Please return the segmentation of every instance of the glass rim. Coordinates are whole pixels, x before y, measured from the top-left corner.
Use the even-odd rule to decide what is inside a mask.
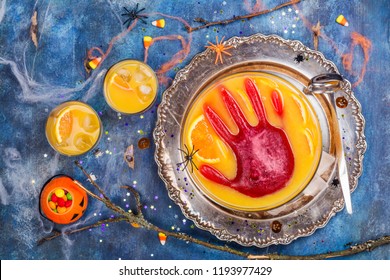
[[[143,113],[150,109],[153,106],[157,99],[159,87],[159,84],[157,76],[154,70],[146,63],[140,60],[127,58],[129,59],[123,59],[118,61],[112,65],[110,66],[105,74],[103,81],[103,95],[106,102],[109,107],[114,111],[121,114],[126,115],[138,115]],[[113,107],[111,103],[109,101],[106,96],[106,80],[108,75],[113,68],[119,64],[125,62],[135,62],[142,65],[151,70],[151,72],[156,82],[156,92],[154,97],[150,104],[144,109],[140,111],[131,113],[121,111]]]
[[[103,125],[98,113],[97,112],[92,106],[83,101],[77,100],[68,100],[63,102],[62,102],[53,108],[50,112],[47,118],[45,126],[45,133],[46,139],[50,146],[58,153],[62,155],[70,157],[79,156],[83,155],[89,152],[95,148],[99,142],[102,136],[103,130]],[[83,152],[78,154],[71,155],[64,153],[60,151],[53,145],[49,139],[48,134],[48,130],[47,128],[50,116],[56,109],[68,103],[72,103],[74,102],[79,103],[87,107],[92,110],[92,111],[96,116],[99,122],[99,134],[95,142],[90,148]],[[62,109],[66,107],[64,106],[64,107]]]

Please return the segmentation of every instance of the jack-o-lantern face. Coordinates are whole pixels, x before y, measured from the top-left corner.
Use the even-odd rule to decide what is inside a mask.
[[[340,108],[346,108],[348,105],[348,100],[344,97],[343,96],[341,97],[336,98],[336,105]]]
[[[80,183],[65,175],[59,175],[52,178],[43,186],[40,197],[40,208],[46,218],[58,224],[67,224],[72,223],[81,218],[87,207],[88,201],[87,193],[79,186]]]

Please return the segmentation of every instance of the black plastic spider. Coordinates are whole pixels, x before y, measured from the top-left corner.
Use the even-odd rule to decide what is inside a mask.
[[[299,63],[303,62],[305,58],[304,58],[303,54],[298,54],[294,59],[295,62],[299,64]]]
[[[338,187],[340,183],[338,178],[335,177],[332,181],[331,184],[333,187]]]
[[[194,146],[193,146],[191,151],[190,152],[186,144],[184,146],[186,150],[184,152],[184,150],[179,148],[178,150],[182,152],[184,155],[184,161],[177,164],[178,167],[183,164],[185,165],[181,171],[183,171],[188,165],[190,162],[191,169],[191,173],[193,173],[193,168],[195,167],[198,171],[198,168],[194,162],[193,160],[193,156],[200,150],[198,148],[196,151]]]
[[[134,8],[130,10],[125,7],[123,7],[126,12],[126,13],[121,14],[121,16],[125,16],[128,17],[124,23],[123,24],[124,26],[127,22],[127,28],[129,28],[130,24],[136,19],[137,19],[141,20],[145,25],[146,23],[147,22],[143,19],[148,17],[144,15],[140,15],[139,13],[146,9],[144,8],[138,10],[139,3],[137,3],[135,8]]]

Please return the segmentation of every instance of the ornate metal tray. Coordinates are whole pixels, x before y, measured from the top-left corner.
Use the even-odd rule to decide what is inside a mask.
[[[155,158],[160,176],[165,183],[170,198],[181,207],[183,214],[200,228],[209,231],[221,240],[234,241],[242,245],[264,247],[273,244],[288,244],[299,237],[311,235],[317,228],[324,227],[332,216],[343,209],[344,203],[341,189],[337,178],[335,148],[333,139],[332,108],[325,95],[309,95],[308,98],[319,119],[322,133],[322,157],[314,177],[302,192],[292,200],[276,208],[265,211],[249,212],[227,209],[213,202],[203,194],[192,179],[190,171],[177,168],[177,163],[183,162],[183,154],[178,150],[181,146],[181,134],[187,111],[198,94],[214,81],[227,75],[249,71],[264,72],[278,76],[288,81],[303,92],[312,77],[327,73],[339,73],[335,65],[324,57],[320,52],[311,50],[298,41],[286,40],[274,35],[268,36],[256,34],[249,37],[233,37],[225,42],[226,46],[234,46],[229,50],[234,55],[225,58],[223,65],[214,65],[215,54],[209,49],[195,56],[185,68],[178,72],[170,88],[165,91],[158,112],[158,117],[154,135],[156,145]],[[351,84],[345,80],[341,88],[335,95],[342,98],[343,104],[337,111],[337,120],[342,131],[343,143],[346,154],[351,192],[357,187],[358,178],[361,174],[363,157],[366,147],[364,132],[364,119],[361,113],[361,106],[351,90]]]

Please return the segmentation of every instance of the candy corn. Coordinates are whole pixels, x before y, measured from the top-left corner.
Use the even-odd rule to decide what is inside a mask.
[[[149,47],[151,44],[153,39],[151,38],[153,37],[148,36],[144,36],[143,41],[144,47],[145,49],[149,48]]]
[[[161,245],[165,245],[167,237],[166,234],[165,234],[161,232],[160,231],[158,235]]]
[[[336,18],[336,22],[340,24],[341,25],[345,26],[349,26],[349,23],[348,22],[343,15],[340,15]]]
[[[160,28],[164,28],[165,26],[165,19],[158,19],[160,20],[156,20],[152,22],[152,25]]]
[[[135,228],[140,228],[140,225],[137,223],[134,222],[130,224]]]
[[[92,69],[96,69],[100,63],[102,59],[101,57],[96,57],[98,58],[95,58],[92,60],[88,62],[88,66]]]

